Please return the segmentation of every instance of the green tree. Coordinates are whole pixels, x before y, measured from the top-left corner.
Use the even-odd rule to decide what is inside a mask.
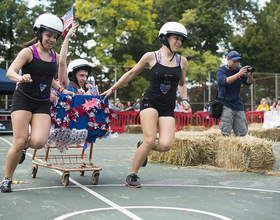
[[[278,36],[280,36],[280,0],[271,0],[271,2],[259,12],[256,16],[256,21],[249,24],[243,35],[232,36],[232,47],[242,54],[242,65],[248,65],[254,66],[257,72],[279,72],[280,66],[279,60],[280,56],[279,52],[280,50],[280,40]]]
[[[0,55],[3,59],[7,60],[11,60],[15,57],[13,56],[19,51],[16,51],[16,46],[18,42],[17,39],[17,35],[16,31],[19,23],[22,19],[24,19],[29,10],[26,1],[20,0],[17,1],[13,0],[7,0],[5,1],[1,1],[0,4],[0,10],[1,14],[0,16],[1,20],[0,25],[0,32],[1,30],[0,37],[1,44],[0,49]]]
[[[187,27],[188,33],[188,40],[187,42],[188,46],[197,51],[204,52],[210,50],[214,55],[218,55],[218,45],[221,41],[226,39],[231,32],[231,26],[225,22],[226,12],[227,7],[226,2],[218,0],[206,0],[198,0],[196,8],[185,10],[180,21],[184,25]]]
[[[92,40],[94,40],[95,44],[90,50],[90,55],[98,60],[101,65],[113,65],[132,66],[136,64],[144,53],[148,51],[151,47],[152,43],[157,36],[157,32],[154,21],[156,15],[151,13],[153,2],[151,1],[143,1],[133,0],[129,1],[119,0],[107,0],[103,1],[99,0],[93,2],[88,0],[78,0],[76,3],[76,17],[86,22],[90,21],[95,25],[90,27],[94,30],[92,36]],[[131,83],[118,91],[118,95],[122,96],[123,100],[131,100],[135,93],[131,84]],[[108,83],[107,88],[110,86],[114,78],[114,71],[109,71],[108,79],[112,79]],[[140,84],[141,90],[140,88],[137,96],[139,97],[143,91],[146,85]],[[118,78],[120,78],[124,72],[124,69],[118,68]],[[147,74],[142,74],[137,77],[141,80],[147,78]]]

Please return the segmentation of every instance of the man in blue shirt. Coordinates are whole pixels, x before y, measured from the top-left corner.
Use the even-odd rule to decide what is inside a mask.
[[[241,82],[246,85],[250,86],[253,82],[253,71],[251,72],[247,71],[247,67],[239,67],[240,60],[242,60],[241,56],[242,55],[235,51],[231,51],[227,56],[227,65],[222,67],[217,70],[218,94],[218,98],[222,100],[229,86],[229,89],[226,97],[224,101],[223,111],[219,123],[219,127],[223,135],[230,135],[233,128],[235,135],[239,135],[243,136],[247,135],[248,130],[248,126],[245,115],[244,110],[243,104],[240,96]]]

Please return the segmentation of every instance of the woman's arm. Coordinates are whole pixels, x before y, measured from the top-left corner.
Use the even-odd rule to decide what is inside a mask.
[[[61,87],[55,80],[54,78],[52,81],[51,87],[55,90],[58,91],[60,89],[59,93],[60,92],[63,94],[65,94],[72,95],[74,98],[75,94],[76,93],[71,92],[66,89]]]
[[[67,67],[67,57],[69,41],[72,36],[74,36],[76,37],[75,33],[78,26],[78,24],[76,23],[74,23],[71,28],[68,32],[63,42],[60,52],[59,63],[58,76],[60,85],[61,85],[66,89],[68,89],[69,79],[68,80]]]
[[[186,110],[190,109],[190,106],[188,102],[186,101],[187,97],[187,88],[185,83],[187,67],[187,59],[185,57],[181,57],[181,78],[179,82],[178,88],[182,101],[183,108]]]
[[[145,53],[137,64],[130,70],[123,75],[111,88],[101,94],[102,95],[106,96],[104,97],[106,98],[113,93],[113,91],[128,83],[129,82],[139,74],[142,70],[148,66],[149,66],[149,61],[150,63],[153,58],[154,60],[154,53],[152,52],[148,52],[146,53]]]
[[[9,79],[15,82],[21,82],[19,83],[28,82],[32,82],[31,75],[29,74],[25,74],[21,76],[18,74],[21,68],[26,64],[32,61],[33,57],[32,52],[29,48],[23,48],[19,53],[16,58],[12,63],[9,68],[6,75]]]

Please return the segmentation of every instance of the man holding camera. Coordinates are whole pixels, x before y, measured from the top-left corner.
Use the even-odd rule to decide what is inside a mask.
[[[239,67],[240,60],[242,60],[241,56],[242,55],[235,51],[231,51],[227,56],[227,65],[222,67],[217,70],[218,94],[218,99],[221,100],[226,96],[224,102],[223,111],[219,123],[219,127],[223,135],[230,135],[232,128],[236,136],[243,136],[247,135],[248,130],[248,126],[247,121],[245,116],[243,104],[240,96],[241,82],[246,85],[250,86],[253,82],[253,76],[254,68],[249,66]]]

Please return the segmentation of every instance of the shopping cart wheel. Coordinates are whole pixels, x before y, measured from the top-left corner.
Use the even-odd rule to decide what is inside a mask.
[[[70,174],[68,173],[63,173],[61,177],[61,181],[63,185],[64,187],[65,185],[65,187],[69,185],[69,178]]]
[[[32,168],[31,172],[32,176],[32,178],[35,178],[36,177],[37,169],[38,171],[38,166],[37,165],[33,165]]]
[[[84,171],[79,171],[80,176],[84,176]]]
[[[92,181],[93,185],[97,185],[99,180],[99,173],[93,172],[92,177]]]

